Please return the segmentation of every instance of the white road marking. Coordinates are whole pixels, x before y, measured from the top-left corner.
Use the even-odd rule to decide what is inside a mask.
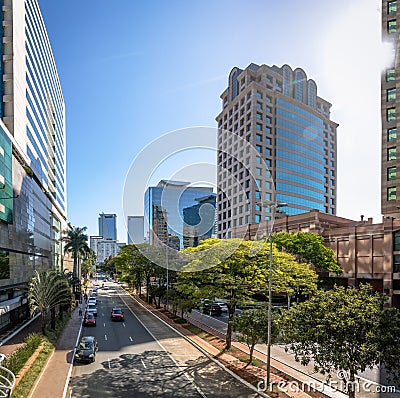
[[[133,340],[131,336],[129,336],[130,341],[133,342]]]
[[[123,327],[126,327],[125,323],[123,321]]]
[[[142,363],[144,368],[146,369],[147,368],[142,358],[141,357],[141,361]]]
[[[107,335],[105,335],[105,339],[107,342]]]
[[[109,357],[108,359],[108,363],[109,369],[111,369],[111,365]]]
[[[104,322],[103,324],[104,328],[106,326]]]

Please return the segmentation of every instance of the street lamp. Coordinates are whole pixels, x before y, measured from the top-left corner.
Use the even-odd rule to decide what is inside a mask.
[[[271,364],[270,366],[271,358],[271,343],[272,321],[272,267],[273,263],[272,244],[273,221],[275,216],[276,209],[287,206],[287,203],[270,201],[267,201],[258,203],[256,204],[262,208],[269,208],[273,211],[270,217],[269,242],[270,240],[269,273],[269,277],[268,300],[268,313],[267,336],[267,374],[266,385],[269,386],[270,384],[270,373]]]

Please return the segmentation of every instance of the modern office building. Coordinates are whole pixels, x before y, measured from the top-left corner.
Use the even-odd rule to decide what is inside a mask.
[[[229,76],[229,85],[222,94],[222,110],[216,119],[218,123],[218,196],[217,200],[218,212],[218,236],[223,237],[231,237],[231,229],[269,219],[269,208],[261,208],[257,203],[269,200],[288,203],[284,213],[292,215],[299,214],[314,209],[330,214],[336,214],[336,130],[338,125],[330,119],[331,104],[317,95],[317,85],[299,68],[293,70],[289,65],[277,66],[257,65],[252,63],[245,69],[233,68]]]
[[[201,198],[213,196],[212,187],[191,186],[189,182],[163,180],[158,183],[156,187],[149,187],[146,192],[144,201],[145,231],[145,237],[148,237],[149,243],[155,245],[163,243],[175,248],[180,249],[184,247],[184,234],[187,242],[190,237],[190,233],[187,227],[195,227],[196,231],[192,232],[198,235],[205,235],[211,234],[215,224],[215,212],[209,210],[212,205],[206,201],[203,203],[199,202]],[[190,211],[192,223],[186,223],[184,214],[185,210],[194,206],[198,206]],[[200,217],[194,217],[193,212],[197,212]],[[187,216],[186,221],[190,221]]]
[[[61,240],[62,231],[67,229],[66,214],[67,199],[66,186],[66,146],[65,105],[55,62],[45,26],[37,0],[14,1],[10,0],[2,0],[2,22],[0,26],[0,52],[1,56],[0,73],[2,80],[0,87],[0,193],[0,330],[18,322],[29,314],[26,296],[26,285],[35,270],[47,270],[53,267],[62,270],[63,266],[63,256]]]
[[[391,43],[396,55],[393,59],[393,64],[385,70],[381,77],[381,118],[382,122],[381,171],[381,210],[382,214],[389,217],[400,218],[400,195],[396,195],[400,190],[400,174],[396,172],[399,165],[400,153],[400,149],[397,130],[400,125],[400,121],[399,114],[400,110],[396,93],[397,88],[400,84],[400,69],[397,58],[400,27],[400,16],[397,1],[392,1],[382,0],[382,38],[384,42]]]
[[[99,228],[99,235],[103,237],[105,239],[117,240],[117,215],[115,214],[110,214],[101,213],[99,216],[98,222]]]
[[[144,216],[128,216],[127,218],[128,244],[141,244],[145,242],[144,237]]]

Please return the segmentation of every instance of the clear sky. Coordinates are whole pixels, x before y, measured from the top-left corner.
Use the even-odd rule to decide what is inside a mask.
[[[192,0],[146,1],[124,0],[113,1],[97,0],[39,0],[58,69],[67,110],[67,145],[68,221],[77,226],[87,226],[89,235],[97,234],[97,220],[99,212],[118,213],[118,239],[123,242],[127,239],[123,220],[122,199],[125,178],[136,155],[155,138],[174,130],[194,126],[216,126],[215,117],[221,111],[220,95],[226,87],[229,72],[235,66],[243,68],[253,63],[282,66],[286,62],[294,68],[302,66],[308,77],[317,81],[318,95],[332,103],[332,119],[338,123],[338,166],[337,215],[358,219],[361,214],[380,222],[380,72],[384,58],[381,52],[380,35],[380,0],[374,0],[245,0]],[[136,192],[140,199],[144,192]],[[139,207],[136,214],[143,214]]]

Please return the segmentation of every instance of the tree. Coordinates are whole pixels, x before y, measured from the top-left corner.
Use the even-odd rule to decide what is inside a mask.
[[[211,239],[203,240],[198,247],[184,249],[188,256],[188,263],[182,268],[182,272],[179,276],[177,290],[195,300],[202,298],[218,298],[225,299],[228,307],[229,318],[226,336],[226,349],[231,348],[232,328],[232,321],[236,307],[240,303],[246,303],[253,302],[253,295],[267,292],[269,273],[269,245],[262,241],[243,241],[239,239]],[[311,270],[307,264],[298,264],[290,254],[279,252],[273,247],[273,288],[274,292],[291,291],[300,283],[305,292],[315,291],[317,275]],[[294,273],[299,274],[294,278]]]
[[[238,340],[245,343],[249,347],[250,353],[249,364],[252,362],[254,349],[256,343],[260,341],[267,343],[268,339],[268,308],[258,308],[244,311],[242,314],[234,316],[232,320],[232,330],[240,334],[237,335]],[[271,342],[274,343],[277,341],[278,331],[273,314],[272,318],[271,329]]]
[[[71,253],[73,258],[73,276],[80,278],[77,272],[78,260],[89,252],[89,248],[87,243],[88,241],[88,236],[83,232],[88,228],[84,227],[74,227],[68,230],[66,235],[61,239],[66,243],[64,247],[64,253]]]
[[[382,362],[386,367],[387,371],[393,375],[397,375],[400,364],[399,348],[400,344],[400,334],[392,334],[400,330],[400,318],[396,309],[397,316],[393,316],[393,311],[383,308],[386,299],[381,295],[372,291],[370,285],[361,285],[359,289],[353,288],[336,287],[332,290],[326,291],[319,291],[308,301],[295,305],[289,310],[284,312],[279,322],[281,333],[283,340],[295,354],[295,359],[305,365],[313,360],[315,370],[328,375],[329,380],[332,371],[344,370],[349,376],[343,380],[348,386],[348,393],[350,397],[355,397],[355,391],[354,384],[356,375]]]
[[[316,271],[327,271],[335,273],[339,275],[343,272],[337,261],[334,251],[324,245],[324,238],[317,234],[309,232],[299,232],[295,234],[293,233],[281,232],[273,235],[273,241],[279,250],[283,250],[293,255],[301,262],[306,262],[312,265]]]
[[[96,264],[96,255],[92,249],[89,249],[85,256],[85,258],[82,263],[81,266],[81,270],[82,276],[86,279],[87,279],[89,274],[93,273],[94,269],[94,267]]]
[[[47,316],[50,311],[51,313],[51,323],[53,330],[55,327],[55,309],[57,305],[72,304],[72,293],[67,281],[66,278],[55,270],[40,272],[36,270],[28,285],[28,298],[31,314],[32,314],[38,311],[41,312],[42,326],[42,331],[45,335]]]

